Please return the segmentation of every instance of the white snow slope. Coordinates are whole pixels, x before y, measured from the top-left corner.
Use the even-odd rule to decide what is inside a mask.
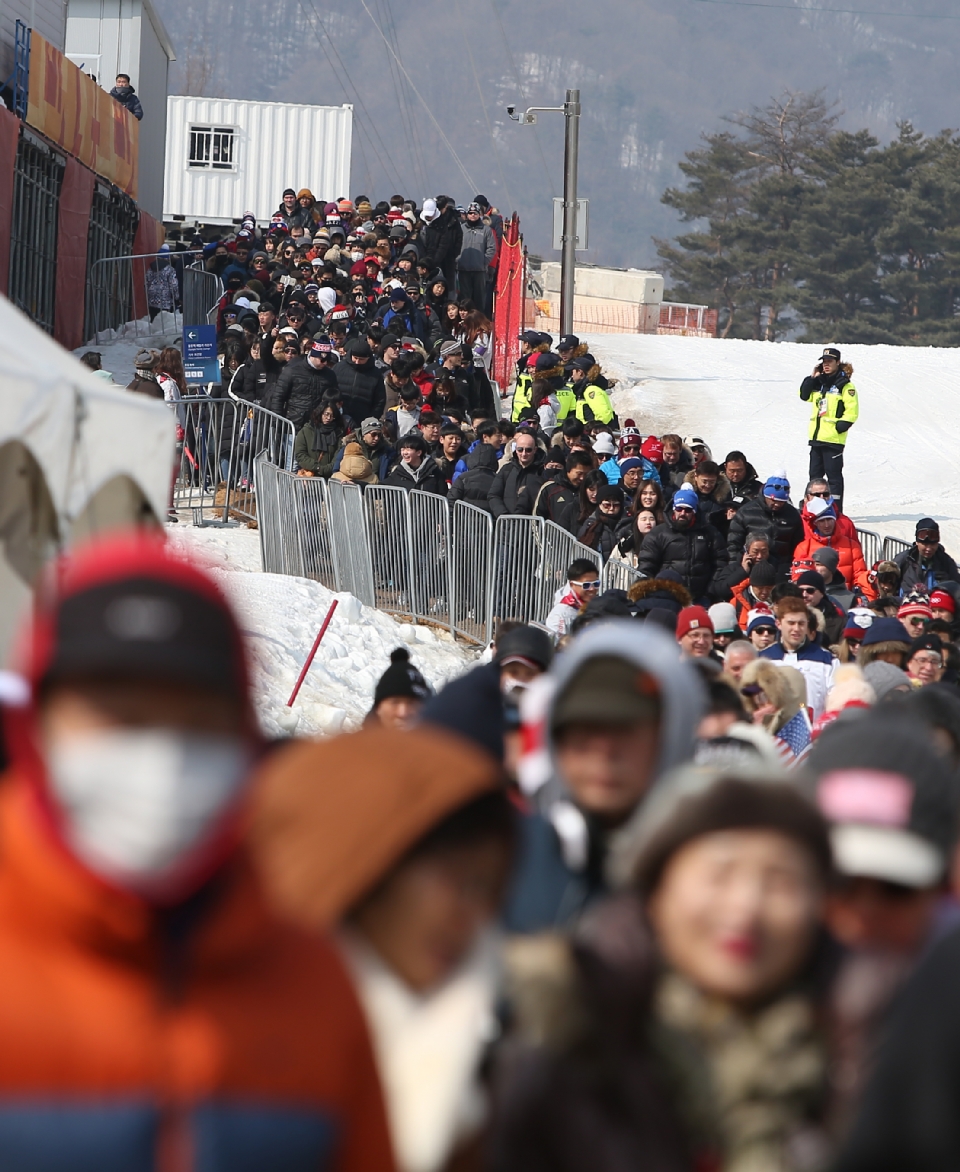
[[[468,669],[476,657],[444,633],[421,625],[401,624],[385,613],[361,605],[347,594],[336,595],[312,580],[260,573],[258,533],[245,528],[199,528],[182,523],[165,527],[168,537],[184,554],[208,566],[235,606],[254,664],[256,705],[264,733],[275,737],[292,731],[284,721],[284,707],[334,596],[340,602],[295,704],[298,736],[357,729],[370,708],[377,680],[389,665],[390,652],[406,645],[414,662],[434,689]]]
[[[800,498],[807,478],[809,454],[807,440],[810,406],[799,399],[799,384],[811,372],[822,346],[681,337],[677,336],[583,335],[606,372],[620,381],[613,397],[620,421],[632,416],[644,434],[672,432],[703,437],[719,463],[730,449],[742,449],[763,478],[786,467],[795,503]],[[849,434],[845,460],[845,510],[861,527],[912,541],[916,519],[928,514],[938,520],[947,551],[960,555],[960,349],[850,345],[838,344],[844,360],[852,363],[860,404],[859,419]]]

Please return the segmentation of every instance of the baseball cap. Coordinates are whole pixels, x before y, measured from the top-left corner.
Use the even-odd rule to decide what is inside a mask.
[[[557,350],[560,351],[576,349],[580,344],[580,339],[574,335],[566,335],[561,337],[557,344]]]
[[[949,763],[932,748],[927,737],[907,717],[898,717],[885,708],[882,715],[875,712],[850,723],[838,722],[818,739],[808,759],[808,770],[817,777],[816,802],[829,823],[836,866],[843,875],[876,879],[912,888],[933,887],[945,873],[956,836],[957,788]]]

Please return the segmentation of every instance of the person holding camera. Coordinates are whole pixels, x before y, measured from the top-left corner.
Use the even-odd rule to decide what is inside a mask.
[[[801,400],[811,402],[812,409],[809,432],[810,457],[809,478],[826,477],[833,499],[841,504],[844,490],[843,473],[844,450],[848,432],[858,418],[859,404],[855,387],[851,380],[853,368],[849,363],[842,363],[839,349],[827,346],[811,375],[803,380],[800,390]]]

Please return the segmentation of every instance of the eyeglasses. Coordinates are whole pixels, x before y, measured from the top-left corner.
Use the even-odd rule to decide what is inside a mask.
[[[600,585],[599,579],[593,580],[577,582],[576,581],[569,583],[572,585],[584,590],[594,590],[599,589]]]
[[[935,653],[926,654],[918,653],[913,656],[913,661],[919,663],[931,665],[936,667],[940,667],[942,663],[941,657]]]

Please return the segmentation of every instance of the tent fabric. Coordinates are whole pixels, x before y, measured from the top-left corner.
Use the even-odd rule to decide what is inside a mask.
[[[20,120],[0,102],[0,293],[6,294],[8,289],[10,258],[10,247],[14,193],[15,164],[20,134]]]
[[[58,222],[54,336],[67,349],[77,348],[84,343],[84,321],[85,305],[83,293],[86,282],[87,258],[87,243],[95,180],[95,174],[72,157],[68,155],[62,182],[59,203]]]
[[[158,520],[166,516],[175,446],[175,418],[163,402],[108,386],[4,298],[0,296],[0,335],[7,341],[0,355],[0,453],[7,444],[21,444],[37,464],[53,507],[50,534],[33,534],[30,540],[46,537],[68,547],[72,542],[76,520],[82,517],[84,535],[95,529],[142,521],[144,500]],[[117,506],[104,511],[103,525],[91,524],[88,504],[110,483],[130,481],[139,491],[125,493],[131,503],[129,518]],[[34,551],[16,549],[16,528],[1,534],[8,562],[14,567],[30,565]]]

